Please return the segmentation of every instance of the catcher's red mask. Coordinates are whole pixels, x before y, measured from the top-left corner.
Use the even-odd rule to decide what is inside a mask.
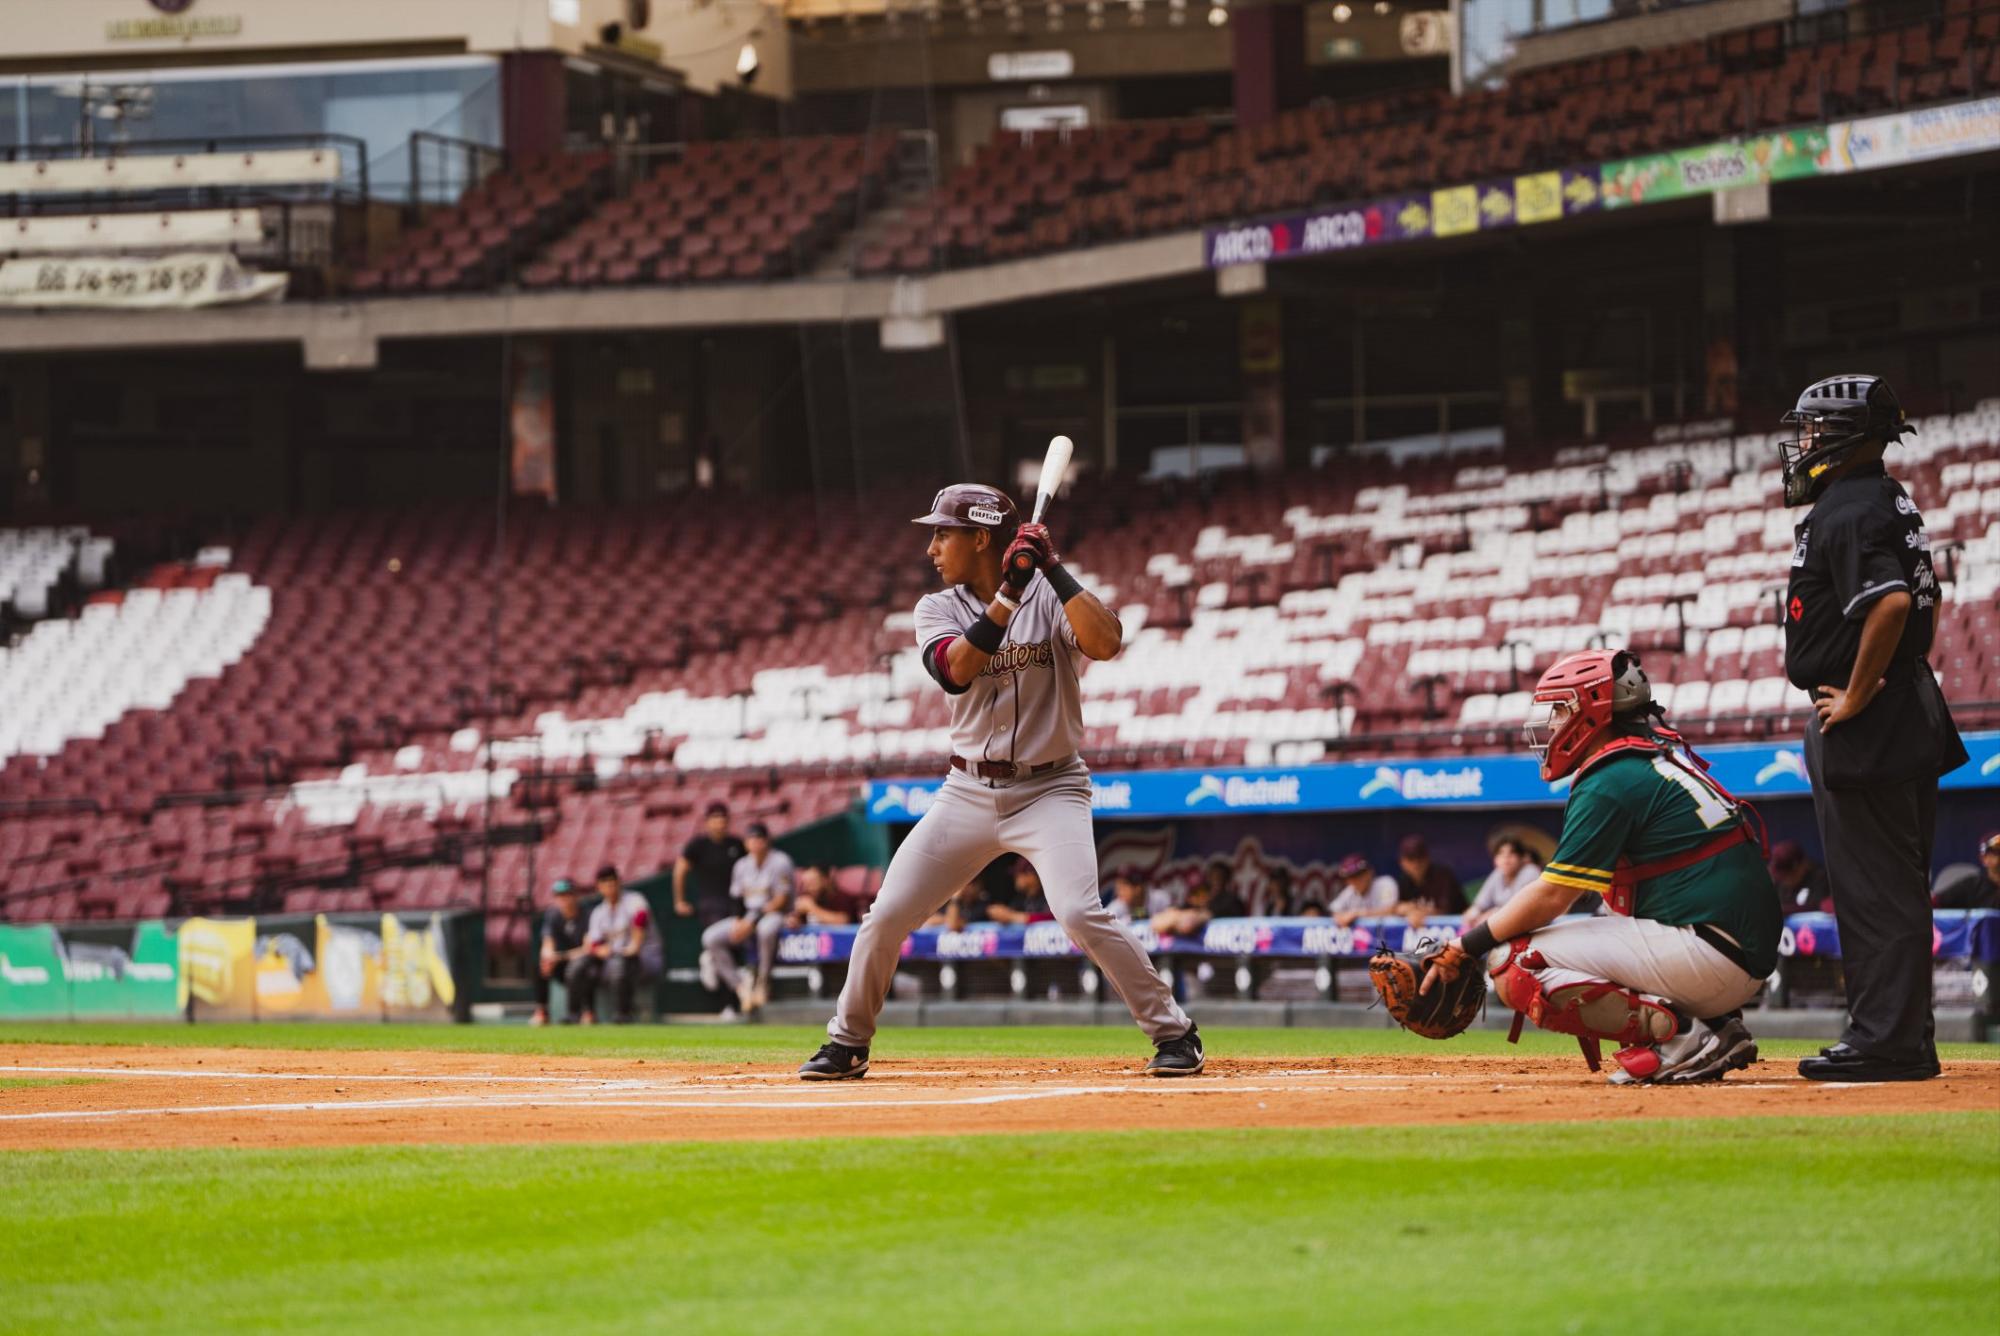
[[[1529,748],[1540,758],[1542,778],[1551,782],[1570,774],[1609,732],[1616,717],[1644,709],[1652,702],[1649,683],[1635,656],[1625,651],[1585,650],[1560,659],[1538,680],[1525,730]]]

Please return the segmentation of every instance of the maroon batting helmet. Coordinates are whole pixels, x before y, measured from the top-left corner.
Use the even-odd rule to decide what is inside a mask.
[[[995,488],[980,484],[954,484],[937,492],[930,513],[913,520],[918,525],[986,528],[998,534],[1013,529],[1017,518],[1017,507],[1006,494]]]

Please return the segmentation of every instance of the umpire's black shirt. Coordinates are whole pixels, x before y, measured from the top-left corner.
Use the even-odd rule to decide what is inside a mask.
[[[1963,756],[1931,673],[1923,661],[1933,642],[1939,592],[1922,518],[1902,486],[1878,462],[1858,468],[1833,481],[1803,521],[1797,525],[1786,601],[1785,672],[1793,684],[1811,693],[1821,686],[1846,687],[1859,651],[1863,624],[1876,601],[1892,592],[1907,591],[1913,601],[1901,637],[1884,675],[1887,685],[1860,715],[1827,734],[1826,779],[1833,788],[1934,776],[1961,763]]]

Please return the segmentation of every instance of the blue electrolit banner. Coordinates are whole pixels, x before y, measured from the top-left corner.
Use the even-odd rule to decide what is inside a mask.
[[[1104,773],[1093,776],[1093,805],[1099,818],[1157,819],[1241,813],[1321,812],[1420,807],[1494,807],[1561,804],[1567,795],[1568,780],[1552,785],[1542,780],[1533,757],[1503,755],[1445,759],[1329,763],[1291,769],[1177,769]],[[1810,792],[1800,743],[1723,744],[1702,749],[1716,779],[1729,791],[1746,798],[1806,795]],[[868,819],[880,823],[909,823],[921,818],[942,783],[941,779],[873,781],[867,787]],[[1967,735],[1964,740],[1972,760],[1942,780],[1944,789],[2000,788],[2000,732]]]
[[[1364,959],[1380,948],[1403,950],[1412,931],[1403,918],[1370,917],[1343,927],[1324,917],[1282,918],[1232,918],[1212,920],[1198,936],[1162,937],[1143,921],[1130,928],[1148,954],[1176,954],[1230,957]],[[1058,923],[1050,921],[1023,925],[972,924],[962,931],[919,929],[905,942],[901,956],[913,963],[1077,957],[1081,954]],[[1947,910],[1934,912],[1933,956],[1949,959],[2000,960],[2000,910]],[[778,960],[791,964],[825,964],[849,960],[857,927],[825,927],[786,934],[779,942]],[[1780,955],[1838,958],[1840,941],[1832,914],[1794,914],[1786,920]],[[1444,940],[1456,939],[1460,920],[1457,916],[1438,916],[1426,922],[1416,934]]]

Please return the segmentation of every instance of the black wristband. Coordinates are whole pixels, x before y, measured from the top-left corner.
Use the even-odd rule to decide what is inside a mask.
[[[1460,938],[1459,946],[1468,956],[1477,959],[1482,958],[1498,946],[1498,941],[1489,925],[1484,921]]]
[[[982,612],[979,617],[962,635],[967,643],[984,653],[991,655],[997,652],[1003,642],[1005,630],[986,613]]]
[[[1070,599],[1083,592],[1083,588],[1073,575],[1059,562],[1052,562],[1043,568],[1044,576],[1062,604],[1066,604]]]

